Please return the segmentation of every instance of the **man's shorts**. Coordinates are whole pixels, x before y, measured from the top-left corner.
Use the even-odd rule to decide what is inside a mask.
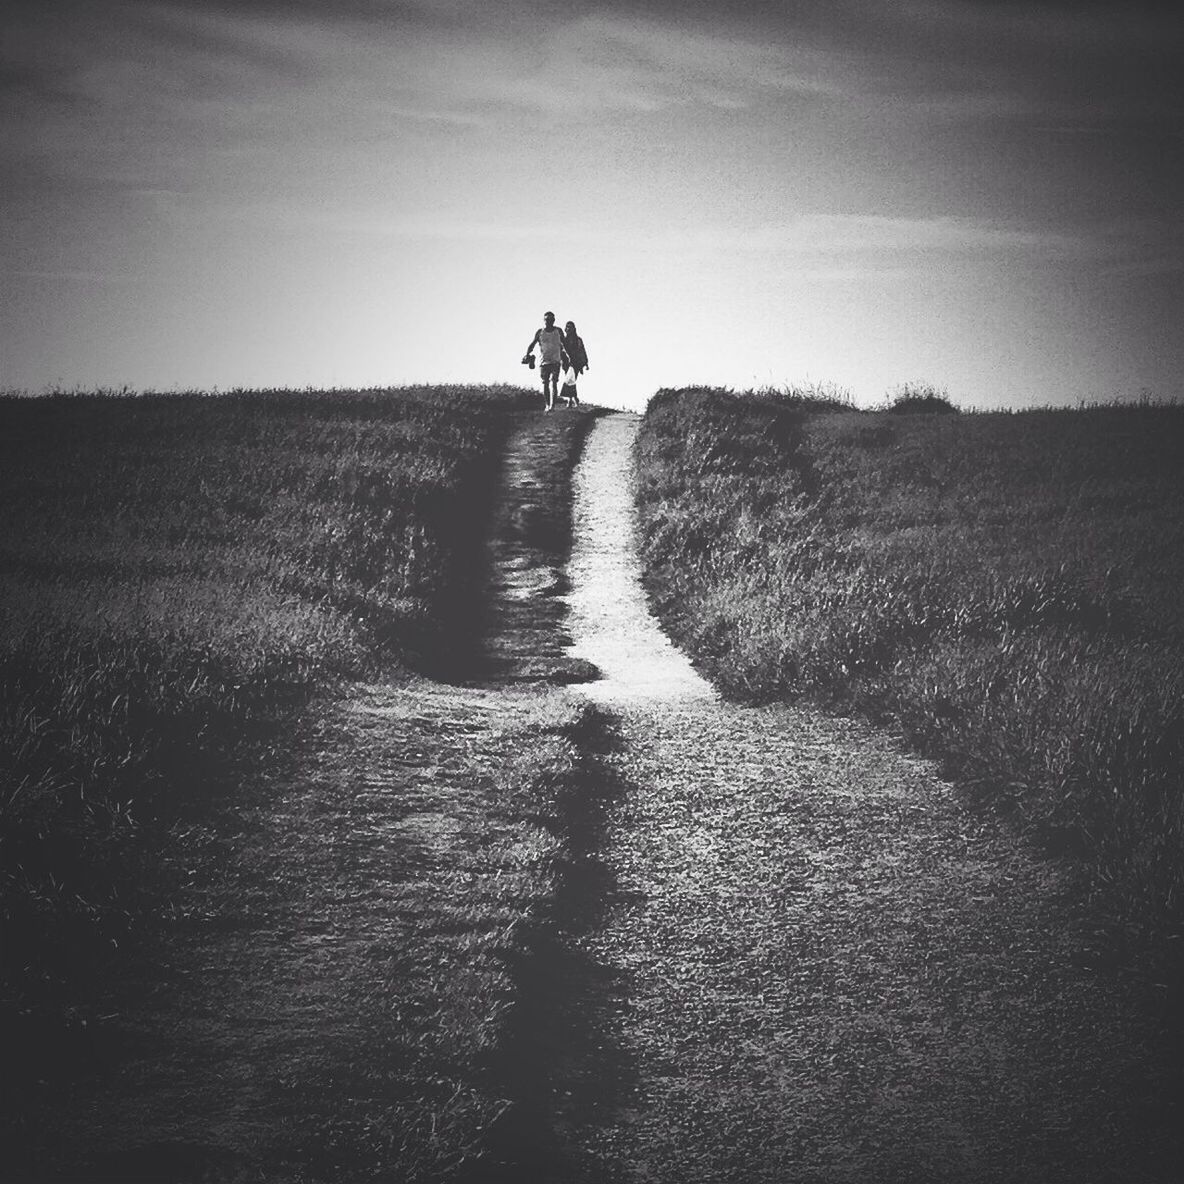
[[[540,367],[540,371],[541,377],[544,383],[551,379],[557,380],[561,369],[561,363],[556,362],[554,363],[543,363]]]

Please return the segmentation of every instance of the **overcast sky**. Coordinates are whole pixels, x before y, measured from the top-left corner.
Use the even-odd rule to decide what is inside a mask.
[[[658,386],[700,382],[742,386],[832,380],[869,405],[901,381],[929,379],[966,404],[996,407],[1184,391],[1184,23],[1173,4],[851,0],[720,3],[551,4],[542,0],[239,0],[166,3],[40,0],[7,5],[0,61],[1,386],[234,387],[533,380],[518,360],[547,308],[577,323],[593,361],[584,396],[614,405],[640,405]]]

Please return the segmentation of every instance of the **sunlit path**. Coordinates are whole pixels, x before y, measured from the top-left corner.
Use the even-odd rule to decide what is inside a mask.
[[[664,635],[649,612],[643,590],[637,578],[638,564],[634,536],[635,523],[632,494],[632,447],[641,419],[634,414],[621,414],[599,420],[586,444],[583,458],[576,471],[573,548],[569,566],[569,630],[574,638],[571,653],[598,666],[603,677],[585,688],[586,694],[602,703],[714,701],[717,694]]]

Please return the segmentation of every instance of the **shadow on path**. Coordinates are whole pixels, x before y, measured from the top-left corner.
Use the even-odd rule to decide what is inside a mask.
[[[492,685],[538,684],[562,685],[595,676],[594,668],[568,653],[563,595],[567,590],[566,567],[571,539],[571,473],[587,433],[598,415],[594,410],[567,411],[525,417],[507,442],[495,505],[487,555],[488,572],[481,677]]]
[[[571,1133],[590,1122],[610,1124],[628,1095],[634,1075],[631,1064],[608,1034],[628,992],[622,972],[612,971],[590,954],[587,939],[599,926],[616,893],[615,876],[602,859],[608,811],[622,794],[622,785],[606,759],[618,742],[603,713],[585,706],[560,730],[572,759],[561,775],[537,785],[539,824],[558,841],[547,894],[535,902],[532,918],[506,956],[513,997],[498,1043],[486,1060],[486,1086],[509,1104],[488,1133],[482,1153],[457,1177],[466,1184],[501,1181],[610,1182],[601,1163],[585,1154]],[[567,652],[566,568],[571,537],[571,481],[574,462],[597,415],[588,411],[527,419],[509,441],[490,543],[485,673],[496,684],[535,689],[545,703],[553,702],[557,718],[572,718],[573,704],[545,688],[596,678],[596,667]]]
[[[636,1075],[633,1063],[611,1035],[630,993],[628,975],[591,955],[588,938],[601,926],[618,893],[614,871],[602,860],[608,813],[625,789],[604,758],[616,740],[601,713],[587,709],[571,730],[578,755],[569,773],[550,788],[545,824],[561,842],[549,899],[539,902],[537,915],[508,961],[515,1001],[505,1023],[503,1038],[488,1064],[490,1081],[512,1103],[490,1132],[485,1156],[462,1181],[543,1181],[609,1184],[618,1177],[583,1149],[582,1133],[590,1126],[610,1126],[631,1097]]]

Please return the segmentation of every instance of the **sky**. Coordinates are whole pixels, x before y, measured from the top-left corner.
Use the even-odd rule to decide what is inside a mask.
[[[993,409],[1184,393],[1184,24],[1174,3],[979,0],[660,0],[592,5],[531,0],[8,0],[0,55],[0,388],[208,389],[536,381],[519,361],[546,309],[576,323],[592,362],[581,391],[585,401],[638,408],[660,386],[835,384],[869,407],[903,383],[932,382],[960,404]]]

